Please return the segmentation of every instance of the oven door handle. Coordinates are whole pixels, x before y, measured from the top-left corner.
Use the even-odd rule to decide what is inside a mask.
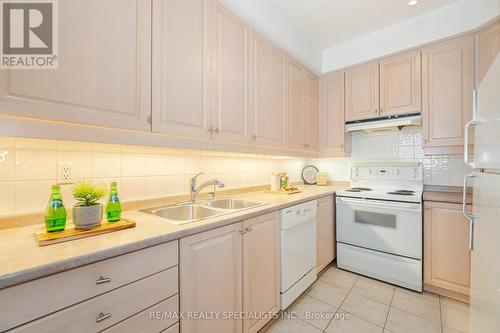
[[[349,198],[341,197],[337,197],[336,199],[337,203],[344,204],[350,204],[361,205],[367,207],[389,208],[398,209],[404,209],[416,211],[421,211],[421,204],[419,203],[392,202],[364,199]]]

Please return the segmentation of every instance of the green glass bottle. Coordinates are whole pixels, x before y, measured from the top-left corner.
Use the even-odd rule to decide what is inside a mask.
[[[45,214],[45,225],[47,233],[62,231],[65,229],[66,221],[66,210],[63,204],[62,198],[60,192],[60,187],[57,185],[52,185],[52,193],[49,200]]]
[[[121,218],[121,204],[118,196],[117,187],[117,183],[112,181],[111,185],[110,194],[108,202],[106,208],[107,218],[108,222],[115,222],[120,220]]]

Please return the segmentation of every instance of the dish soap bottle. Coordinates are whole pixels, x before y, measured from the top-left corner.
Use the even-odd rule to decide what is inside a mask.
[[[111,183],[110,195],[106,208],[107,218],[108,222],[115,222],[120,220],[121,218],[121,204],[118,195],[117,189],[117,185],[116,181]]]
[[[45,223],[46,231],[49,233],[61,231],[65,230],[66,220],[66,210],[63,204],[62,198],[60,192],[60,187],[57,185],[52,185],[52,193],[49,200],[45,214]]]

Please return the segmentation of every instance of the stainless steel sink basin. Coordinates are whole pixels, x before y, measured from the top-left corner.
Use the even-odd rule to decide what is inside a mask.
[[[217,210],[198,205],[184,205],[180,206],[174,206],[162,208],[151,209],[143,210],[145,212],[156,215],[163,218],[170,220],[173,224],[181,224],[188,223],[207,218],[219,215],[224,214],[224,211]]]
[[[257,202],[239,199],[227,198],[222,199],[217,199],[204,202],[201,203],[202,205],[215,208],[233,210],[243,209],[255,207],[261,205],[261,203]]]
[[[193,222],[234,212],[259,206],[265,204],[247,200],[228,198],[220,198],[222,199],[217,199],[192,203],[191,202],[179,203],[177,205],[147,209],[142,210],[143,212],[159,216],[174,224],[184,224]]]

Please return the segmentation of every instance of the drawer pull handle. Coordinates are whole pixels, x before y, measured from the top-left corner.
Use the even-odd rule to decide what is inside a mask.
[[[107,319],[111,317],[111,314],[109,313],[104,314],[104,313],[100,312],[102,313],[99,313],[96,319],[97,324],[98,323]]]
[[[101,276],[96,280],[96,284],[102,284],[106,283],[111,282],[111,278],[106,278],[102,276]]]
[[[250,227],[249,227],[245,228],[246,233],[247,232],[250,232],[254,230]]]

